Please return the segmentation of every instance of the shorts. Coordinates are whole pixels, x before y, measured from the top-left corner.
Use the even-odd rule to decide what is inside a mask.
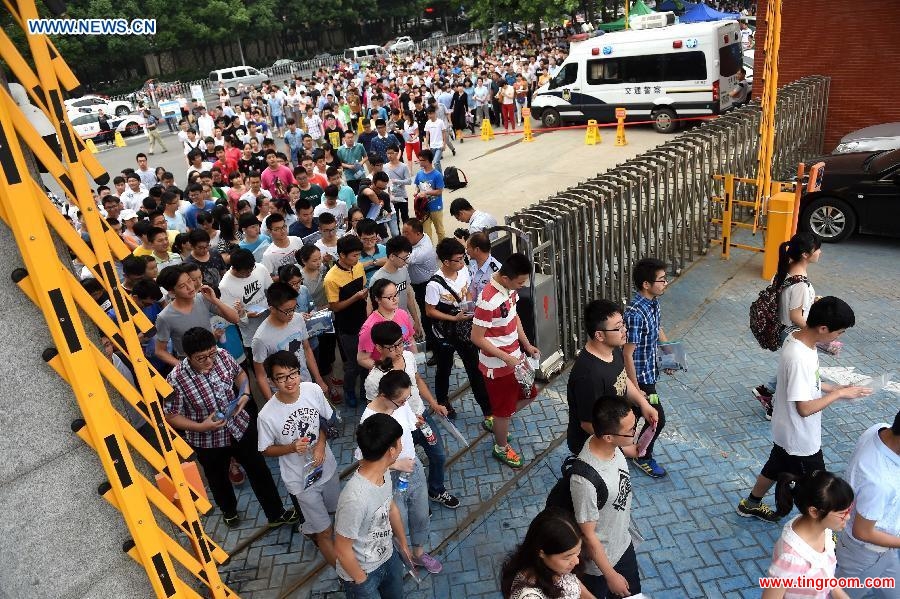
[[[515,414],[517,402],[524,399],[534,399],[537,394],[536,386],[532,385],[528,397],[523,397],[522,389],[513,373],[499,378],[490,378],[485,376],[484,380],[493,416],[508,418]]]
[[[285,126],[285,118],[283,114],[277,115],[272,115],[273,125],[277,128],[281,128]]]
[[[328,481],[321,485],[315,485],[298,494],[294,494],[301,509],[304,519],[300,529],[303,534],[312,535],[323,532],[332,526],[331,513],[335,513],[340,493],[340,480],[338,470]]]
[[[761,476],[777,482],[779,475],[787,473],[797,476],[801,476],[817,470],[826,470],[822,450],[808,456],[796,456],[788,454],[786,450],[774,443],[768,459],[762,469]]]

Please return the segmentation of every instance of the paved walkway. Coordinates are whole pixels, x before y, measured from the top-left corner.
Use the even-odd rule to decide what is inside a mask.
[[[657,459],[669,470],[669,477],[654,481],[632,468],[635,518],[647,540],[637,548],[645,592],[654,598],[705,597],[759,597],[757,578],[765,571],[780,526],[738,518],[733,507],[749,488],[770,448],[769,426],[748,390],[768,378],[776,366],[777,356],[758,347],[747,329],[747,308],[764,282],[759,277],[761,257],[739,251],[726,263],[711,255],[697,261],[682,274],[662,299],[663,325],[672,337],[682,339],[689,352],[690,370],[663,379],[659,387],[670,420],[656,449]],[[456,512],[434,506],[432,542],[444,566],[443,574],[426,577],[419,586],[407,579],[407,596],[412,599],[499,598],[496,576],[504,556],[523,536],[532,517],[541,509],[567,452],[563,441],[567,419],[564,372],[546,387],[538,400],[515,421],[515,441],[528,465],[517,473],[489,458],[490,442],[481,433],[471,395],[462,396],[459,425],[472,441],[472,450],[460,454],[448,467],[448,488],[461,497],[462,505]],[[840,357],[820,356],[824,376],[847,377],[847,372],[871,375],[900,368],[900,271],[896,268],[900,241],[856,238],[837,246],[825,246],[821,262],[809,272],[818,294],[842,297],[855,309],[858,325],[843,336],[844,350]],[[312,544],[285,527],[267,535],[236,555],[224,569],[232,586],[243,597],[341,598],[332,569],[324,568],[299,588],[296,583],[320,563]],[[823,438],[827,465],[840,473],[859,434],[872,423],[892,419],[900,404],[900,386],[895,385],[860,404],[838,404],[825,412]],[[265,523],[248,488],[241,491],[240,506],[251,513],[240,530],[228,531],[215,512],[208,518],[207,528],[229,551]],[[350,465],[348,435],[352,427],[348,415],[343,437],[333,445],[341,466]],[[460,449],[450,440],[448,455]]]

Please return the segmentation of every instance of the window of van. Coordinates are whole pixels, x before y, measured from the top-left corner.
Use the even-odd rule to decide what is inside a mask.
[[[219,74],[214,71],[209,73],[209,80],[212,81],[218,81],[219,79]]]
[[[743,61],[743,56],[741,44],[736,43],[719,48],[720,74],[721,77],[730,77],[734,75],[742,65]]]
[[[243,69],[235,69],[234,73],[234,77],[237,78],[242,78],[247,76],[247,70],[242,68]]]
[[[260,74],[256,69],[248,67],[247,71],[250,76],[260,76]]]
[[[701,51],[636,56],[590,60],[587,64],[587,84],[597,85],[623,83],[638,83],[664,81],[706,80],[707,75],[705,54]]]
[[[549,89],[554,89],[562,86],[571,84],[576,82],[577,78],[578,64],[573,62],[563,66],[557,74],[550,82]]]
[[[234,78],[234,72],[230,70],[226,70],[221,72],[221,79],[224,80],[229,80]]]

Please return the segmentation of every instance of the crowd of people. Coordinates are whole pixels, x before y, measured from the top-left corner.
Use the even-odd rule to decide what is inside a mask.
[[[225,96],[220,106],[186,115],[178,135],[185,157],[184,176],[151,167],[147,155],[137,153],[135,165],[95,191],[106,224],[133,252],[117,264],[121,285],[156,327],[142,339],[145,355],[176,391],[164,401],[167,420],[193,447],[226,526],[241,524],[234,487],[248,481],[271,526],[300,523],[351,597],[401,598],[403,569],[419,567],[437,575],[443,566],[429,551],[430,503],[454,510],[461,502],[446,486],[441,424],[458,416],[450,398],[450,376],[456,355],[462,362],[496,461],[515,469],[524,464],[509,435],[511,418],[536,398],[531,360],[540,357],[517,315],[518,290],[527,284],[533,268],[526,255],[492,256],[495,219],[463,198],[453,199],[448,212],[468,228],[444,235],[442,153],[462,130],[484,118],[519,119],[516,81],[523,78],[525,94],[562,59],[556,48],[539,49],[523,61],[501,51],[489,59],[461,48],[426,67],[419,60],[315,74],[312,81],[299,79],[286,89],[243,90],[235,108]],[[631,277],[636,292],[626,308],[602,299],[589,302],[584,313],[587,341],[568,375],[568,469],[562,483],[566,500],[541,512],[502,569],[501,592],[517,599],[633,596],[642,592],[633,536],[629,464],[654,479],[667,476],[653,451],[667,420],[658,384],[657,345],[666,341],[659,304],[668,284],[666,263],[650,257],[636,263]],[[796,505],[801,513],[787,524],[775,548],[770,574],[897,576],[900,535],[900,418],[867,429],[857,446],[844,480],[826,470],[821,448],[821,412],[837,400],[864,397],[867,389],[820,382],[816,345],[828,345],[856,321],[851,308],[837,297],[815,298],[805,270],[821,252],[815,240],[797,237],[784,245],[777,280],[782,292],[782,351],[775,381],[756,389],[773,423],[773,449],[753,489],[737,506],[738,514],[776,523]],[[338,462],[328,443],[352,417],[358,467],[341,489]],[[114,319],[115,311],[94,272],[74,262],[85,288]],[[276,458],[293,507],[286,508],[264,457]],[[133,380],[129,358],[107,342],[103,346],[117,370]],[[62,210],[89,242],[80,211],[65,204]],[[512,111],[493,87],[513,87]],[[423,363],[436,368],[433,390],[421,375]],[[138,414],[129,418],[150,440],[156,437]],[[762,502],[772,485],[776,486],[776,510]],[[859,596],[849,589],[832,591],[832,597]],[[456,106],[466,106],[465,122],[453,116]],[[840,531],[836,549],[829,530]]]

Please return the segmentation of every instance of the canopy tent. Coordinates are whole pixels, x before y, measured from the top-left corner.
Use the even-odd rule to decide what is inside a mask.
[[[674,12],[677,14],[681,14],[689,10],[698,4],[698,3],[687,0],[665,0],[665,1],[657,5],[657,11],[662,12]]]
[[[739,13],[728,13],[719,11],[703,3],[700,3],[695,5],[679,17],[681,23],[689,23],[709,21],[714,21],[728,19],[738,19]]]
[[[651,14],[656,12],[645,4],[643,0],[635,0],[629,11],[629,18],[633,16]],[[597,28],[607,32],[625,30],[625,18],[623,17],[618,20],[606,23],[601,23]]]

